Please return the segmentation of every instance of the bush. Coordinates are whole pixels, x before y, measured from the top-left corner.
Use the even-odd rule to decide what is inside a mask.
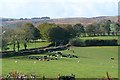
[[[72,46],[85,46],[85,41],[83,40],[77,39],[74,39],[70,40],[69,44]]]
[[[49,47],[57,46],[64,45],[68,44],[69,42],[69,40],[62,40],[64,41],[60,40],[62,41],[53,42],[52,41],[50,45],[49,43]]]
[[[116,46],[117,44],[117,40],[113,39],[114,40],[103,40],[96,39],[92,40],[86,40],[85,43],[87,46]]]
[[[73,46],[117,46],[118,45],[118,41],[114,39],[110,40],[94,39],[84,40],[80,39],[73,39],[71,40],[70,41],[70,45]]]

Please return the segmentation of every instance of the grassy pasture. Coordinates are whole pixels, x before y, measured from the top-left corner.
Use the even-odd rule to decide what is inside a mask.
[[[56,78],[58,74],[64,75],[75,74],[77,78],[102,78],[106,77],[106,72],[110,72],[109,73],[112,78],[117,78],[118,72],[118,47],[112,46],[106,46],[102,47],[70,47],[70,50],[67,50],[61,51],[65,54],[72,54],[76,55],[80,58],[75,59],[73,58],[59,58],[58,60],[46,61],[31,60],[27,58],[29,56],[23,56],[13,57],[1,59],[2,61],[2,74],[3,76],[9,73],[9,72],[18,71],[18,72],[30,74],[31,73],[35,74],[40,77],[42,77],[42,75],[44,75],[49,78]],[[115,59],[116,60],[111,60],[111,57],[114,57]],[[47,53],[45,54],[36,54],[39,55],[46,55]],[[76,51],[73,53],[72,50]]]
[[[36,48],[46,46],[51,43],[47,42],[31,42],[33,43],[30,42],[28,43],[27,44],[27,49],[34,48]],[[23,43],[20,43],[20,49],[24,49],[24,47]],[[8,50],[13,50],[13,45],[8,45],[8,46],[10,49]],[[17,49],[17,43],[16,45],[16,51]]]
[[[117,39],[120,38],[119,36],[97,36],[93,37],[80,37],[80,39],[86,39],[84,40],[89,39],[98,39],[107,40],[110,39],[108,40],[113,39],[119,40]]]

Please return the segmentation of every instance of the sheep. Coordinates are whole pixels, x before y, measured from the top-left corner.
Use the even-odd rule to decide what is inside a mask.
[[[114,60],[114,57],[111,57],[111,60]]]

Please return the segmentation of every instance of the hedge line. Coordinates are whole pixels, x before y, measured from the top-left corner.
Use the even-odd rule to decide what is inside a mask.
[[[83,40],[81,39],[74,39],[70,41],[70,45],[75,46],[118,46],[118,40],[114,39],[110,40],[112,39],[108,40],[96,39]]]

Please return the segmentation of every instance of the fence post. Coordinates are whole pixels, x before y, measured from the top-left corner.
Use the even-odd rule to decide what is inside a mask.
[[[106,72],[107,78],[108,80],[112,80],[109,76],[108,72]]]

